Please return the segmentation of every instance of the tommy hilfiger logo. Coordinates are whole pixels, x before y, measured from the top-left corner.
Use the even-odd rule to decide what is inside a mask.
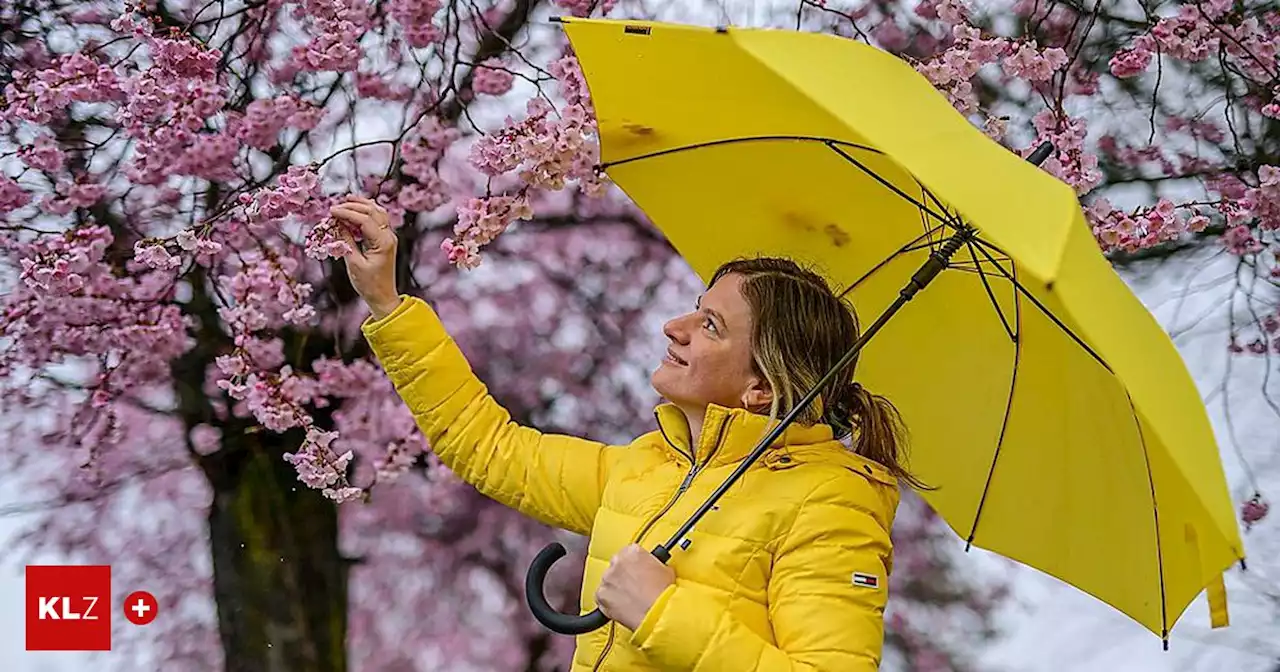
[[[880,585],[878,576],[871,574],[857,572],[852,573],[852,585],[870,588],[879,588]]]

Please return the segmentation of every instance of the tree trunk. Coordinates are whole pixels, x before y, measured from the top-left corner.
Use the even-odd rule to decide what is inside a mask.
[[[215,494],[209,517],[215,596],[227,672],[346,672],[347,562],[337,549],[337,508],[317,491],[299,484],[293,467],[281,458],[282,453],[302,442],[294,431],[281,436],[264,432],[224,436],[223,450],[204,464]]]
[[[526,646],[528,654],[528,662],[524,672],[544,672],[540,664],[541,660],[551,646],[551,637],[550,633],[544,632],[535,635],[530,639],[526,641]]]
[[[282,434],[252,430],[244,419],[218,420],[203,390],[205,374],[215,357],[229,350],[229,340],[219,326],[217,311],[205,287],[203,270],[194,269],[189,278],[194,292],[183,313],[197,319],[197,347],[172,363],[181,416],[187,429],[208,422],[222,430],[222,444],[216,453],[197,457],[215,493],[208,519],[218,620],[226,672],[346,672],[346,650],[349,560],[342,557],[337,546],[337,507],[316,491],[299,483],[295,469],[281,457],[302,444],[302,432],[295,430]],[[545,0],[518,0],[494,32],[485,32],[471,61],[478,63],[503,52],[528,21],[532,10]],[[334,349],[330,338],[284,330],[287,353],[297,353],[295,369]],[[409,270],[417,229],[408,226],[402,233],[397,270],[403,287],[411,287]],[[447,122],[458,119],[466,104],[455,97],[446,102],[440,114]],[[343,273],[330,273],[344,302],[355,297]],[[214,183],[206,194],[209,210],[216,209],[221,191]],[[468,69],[457,90],[468,90],[475,68]],[[364,339],[357,339],[355,356],[363,355]],[[165,3],[160,1],[157,11],[168,20]],[[548,640],[533,643],[536,648],[550,645]],[[282,157],[292,156],[292,147],[280,153]],[[326,413],[316,412],[317,421]]]

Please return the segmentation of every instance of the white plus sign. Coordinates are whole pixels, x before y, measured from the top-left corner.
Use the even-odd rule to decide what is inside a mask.
[[[141,618],[150,610],[150,606],[145,603],[145,601],[140,598],[135,605],[130,608],[137,613],[138,617]]]

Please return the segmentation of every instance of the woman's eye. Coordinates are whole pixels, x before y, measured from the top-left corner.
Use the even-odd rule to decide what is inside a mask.
[[[717,330],[713,321],[709,318],[704,320],[704,327],[711,331],[715,333]]]

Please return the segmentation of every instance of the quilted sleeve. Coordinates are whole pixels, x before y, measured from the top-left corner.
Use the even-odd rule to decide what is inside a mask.
[[[874,672],[879,668],[884,636],[883,612],[887,601],[887,576],[891,563],[890,533],[881,527],[867,507],[880,506],[873,484],[851,473],[826,482],[814,490],[801,506],[791,529],[778,546],[769,586],[770,619],[776,642],[775,646],[730,616],[722,605],[698,592],[696,587],[678,581],[664,592],[632,636],[632,642],[663,670],[702,672]]]
[[[541,433],[513,422],[508,412],[493,399],[427,302],[415,297],[404,296],[397,309],[380,320],[368,319],[362,326],[363,334],[436,455],[448,468],[483,494],[544,523],[581,534],[588,534],[598,508],[609,469],[623,448],[574,437]]]

